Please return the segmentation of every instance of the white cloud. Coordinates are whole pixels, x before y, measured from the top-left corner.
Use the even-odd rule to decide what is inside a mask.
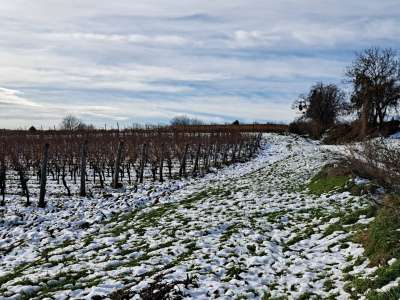
[[[74,32],[76,33],[53,33],[45,34],[44,37],[50,40],[55,40],[68,41],[75,40],[82,41],[82,40],[99,42],[110,43],[118,42],[119,43],[124,43],[143,44],[165,46],[181,46],[185,45],[188,41],[183,37],[175,35],[160,35],[150,36],[139,34],[119,35],[121,34],[110,34],[88,33]]]
[[[24,107],[33,108],[40,107],[42,106],[38,104],[21,96],[23,93],[19,91],[0,87],[0,107],[5,106],[13,106]]]
[[[234,32],[234,38],[233,36],[234,42],[235,42],[233,46],[245,47],[266,46],[270,46],[274,45],[279,42],[282,38],[279,35],[270,33],[264,33],[260,31],[256,30],[249,31],[243,30],[238,30]]]
[[[123,0],[111,2],[102,0],[14,0],[1,2],[0,61],[0,126],[14,127],[34,120],[40,124],[54,124],[68,111],[94,121],[117,120],[167,120],[175,113],[187,113],[214,120],[227,118],[264,119],[288,119],[292,117],[288,105],[298,93],[306,91],[315,81],[322,80],[340,83],[344,68],[353,58],[353,52],[371,45],[399,47],[400,31],[400,2],[396,0],[351,0],[297,0],[252,0],[212,1],[190,0],[181,1],[143,0]]]
[[[345,22],[339,22],[336,20],[331,20],[327,22],[305,21],[298,21],[280,22],[266,29],[258,30],[238,30],[233,33],[232,38],[231,47],[262,47],[275,49],[279,47],[313,47],[322,48],[326,47],[331,48],[338,46],[348,46],[353,44],[368,43],[373,43],[377,41],[382,41],[386,39],[400,40],[400,20],[388,19],[381,19],[371,20],[363,18],[356,20],[349,20]]]

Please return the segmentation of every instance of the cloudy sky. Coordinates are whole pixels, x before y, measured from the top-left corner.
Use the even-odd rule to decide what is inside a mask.
[[[70,113],[98,126],[120,124],[124,126],[134,123],[166,123],[173,115],[184,114],[215,122],[226,122],[238,119],[244,121],[289,121],[295,116],[290,107],[294,99],[317,81],[341,84],[345,66],[351,62],[355,52],[370,46],[391,47],[400,51],[400,0],[245,0],[115,0],[0,0],[0,128],[25,127],[31,125],[47,127],[57,125],[62,117]]]

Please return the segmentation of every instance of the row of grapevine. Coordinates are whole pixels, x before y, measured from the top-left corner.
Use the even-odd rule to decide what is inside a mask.
[[[110,131],[96,131],[48,132],[9,134],[0,135],[0,189],[3,206],[7,187],[7,181],[16,179],[22,194],[26,196],[26,205],[30,205],[30,198],[29,183],[35,181],[40,188],[39,206],[45,206],[44,198],[47,178],[55,182],[63,189],[68,196],[72,196],[71,186],[79,185],[79,196],[87,196],[87,183],[101,189],[111,185],[114,189],[121,188],[124,184],[136,186],[146,180],[150,180],[163,182],[166,178],[173,179],[191,176],[202,176],[212,168],[217,168],[240,161],[245,161],[253,157],[260,145],[261,135],[252,133],[245,134],[235,130],[224,130],[206,133],[179,130],[169,131],[151,129],[153,130],[132,130],[120,132]]]

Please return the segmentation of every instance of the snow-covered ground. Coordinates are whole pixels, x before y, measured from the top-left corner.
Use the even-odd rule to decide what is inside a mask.
[[[321,167],[332,159],[331,149],[301,138],[268,134],[258,157],[247,163],[233,165],[201,178],[161,183],[147,183],[135,193],[129,188],[120,192],[110,191],[88,198],[52,196],[46,208],[24,207],[24,200],[19,196],[7,197],[7,204],[0,212],[0,299],[93,299],[104,299],[117,289],[128,289],[139,298],[138,293],[162,273],[164,281],[184,280],[189,275],[197,284],[179,288],[191,299],[260,299],[264,296],[276,297],[283,296],[294,299],[307,294],[346,300],[349,296],[344,290],[343,270],[354,262],[363,252],[361,246],[350,241],[348,232],[340,231],[327,232],[328,227],[336,222],[338,214],[368,206],[367,199],[352,196],[347,192],[318,196],[310,195],[303,186]],[[352,272],[361,273],[372,273],[365,262]],[[365,224],[372,220],[361,217],[359,224]]]
[[[390,136],[390,138],[395,139],[399,139],[400,141],[400,132],[398,132]]]

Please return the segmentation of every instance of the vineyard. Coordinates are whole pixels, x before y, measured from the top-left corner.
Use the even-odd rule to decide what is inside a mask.
[[[126,185],[133,186],[136,190],[138,185],[147,180],[163,182],[166,178],[173,179],[202,176],[214,169],[237,162],[247,161],[255,155],[260,145],[261,135],[253,132],[243,133],[237,128],[197,128],[166,128],[137,129],[118,131],[113,130],[69,131],[39,131],[35,132],[17,131],[0,133],[0,178],[1,204],[5,205],[6,194],[19,194],[25,197],[27,207],[31,204],[31,195],[39,198],[39,207],[45,207],[46,186],[48,182],[69,197],[77,193],[81,196],[89,196],[96,190],[102,190],[106,187],[120,189]]]
[[[0,300],[29,299],[110,300],[131,299],[156,300],[169,299],[359,299],[367,293],[374,293],[382,297],[368,299],[388,299],[389,288],[398,289],[397,283],[399,260],[377,267],[370,265],[364,246],[351,238],[380,221],[370,195],[356,192],[371,184],[367,179],[333,175],[324,178],[327,166],[336,166],[345,147],[322,145],[315,141],[292,135],[245,133],[233,129],[209,132],[190,132],[183,130],[161,130],[148,128],[122,131],[52,131],[24,132],[1,135],[1,195],[5,205],[0,207]],[[354,282],[373,282],[373,288],[353,287]],[[396,225],[398,216],[393,214]]]

